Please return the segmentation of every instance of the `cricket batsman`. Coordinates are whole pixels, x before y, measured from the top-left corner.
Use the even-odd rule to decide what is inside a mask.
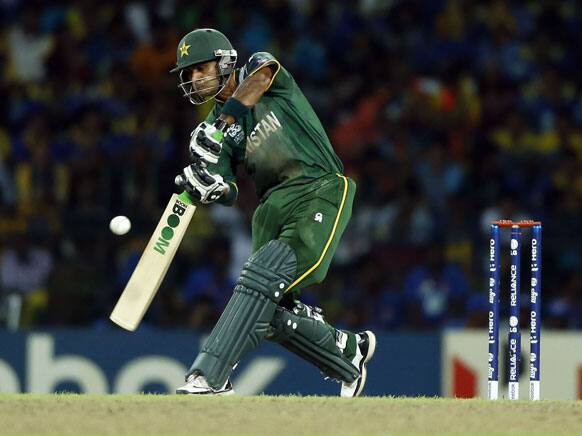
[[[189,149],[192,161],[176,179],[176,184],[184,189],[197,201],[204,204],[216,202],[231,206],[238,196],[234,169],[241,163],[254,182],[260,201],[252,219],[252,254],[243,266],[234,291],[220,318],[186,376],[186,384],[176,390],[182,394],[234,394],[229,378],[236,364],[264,339],[276,342],[319,368],[324,375],[341,381],[341,397],[359,396],[366,381],[366,365],[374,354],[377,339],[371,331],[356,333],[336,329],[325,321],[322,310],[300,302],[300,289],[324,280],[341,236],[350,218],[356,187],[354,181],[342,175],[343,167],[313,109],[289,72],[269,52],[254,53],[241,68],[236,68],[237,53],[225,35],[215,29],[197,29],[184,36],[178,44],[176,67],[171,71],[179,74],[179,87],[192,104],[202,104],[214,98],[215,104],[205,121],[192,131]]]

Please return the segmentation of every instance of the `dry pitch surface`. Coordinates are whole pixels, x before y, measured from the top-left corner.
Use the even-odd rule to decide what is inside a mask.
[[[564,401],[519,402],[428,398],[368,398],[348,399],[325,397],[199,397],[166,395],[111,395],[107,396],[66,394],[54,395],[0,394],[0,434],[73,434],[77,435],[104,434],[265,434],[273,435],[330,434],[446,433],[455,432],[487,434],[492,433],[582,433],[582,402]]]

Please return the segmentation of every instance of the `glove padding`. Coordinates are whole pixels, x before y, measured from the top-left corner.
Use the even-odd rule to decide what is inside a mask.
[[[222,121],[218,120],[213,124],[209,124],[205,122],[200,123],[192,133],[191,136],[189,147],[190,154],[193,161],[201,159],[209,163],[216,164],[218,161],[220,153],[222,149],[225,133],[228,127],[228,125]]]
[[[219,174],[211,174],[202,162],[196,162],[184,168],[183,173],[175,177],[175,184],[182,188],[194,199],[206,204],[214,202],[224,194],[229,188],[227,184]]]

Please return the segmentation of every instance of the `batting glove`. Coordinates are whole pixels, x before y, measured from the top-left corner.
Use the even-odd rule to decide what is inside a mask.
[[[197,162],[184,168],[183,172],[175,177],[175,184],[183,189],[194,199],[199,201],[204,204],[208,204],[214,202],[222,196],[228,189],[228,185],[220,175],[210,173],[203,163]]]
[[[209,163],[217,164],[224,140],[225,132],[229,126],[223,120],[218,120],[213,124],[209,124],[205,122],[200,123],[192,133],[189,147],[190,155],[193,161],[201,159]]]

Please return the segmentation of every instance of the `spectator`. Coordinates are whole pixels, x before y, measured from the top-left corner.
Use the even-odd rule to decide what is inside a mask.
[[[462,300],[468,290],[466,279],[457,265],[446,261],[444,254],[443,246],[439,243],[435,243],[428,250],[426,262],[412,269],[405,280],[405,296],[411,320],[415,323],[415,327],[424,328],[437,326],[449,315],[454,304]]]
[[[8,64],[7,77],[15,82],[24,83],[40,82],[46,75],[46,62],[54,46],[53,36],[50,34],[42,34],[40,27],[40,11],[35,5],[29,5],[23,12],[22,22],[15,25],[10,31],[8,35]]]
[[[19,325],[24,326],[31,326],[37,319],[38,312],[44,309],[47,303],[47,285],[49,276],[54,266],[54,260],[50,251],[34,244],[27,234],[21,234],[13,236],[9,249],[5,249],[0,259],[0,296],[6,298],[12,295],[22,300],[22,311]]]
[[[216,8],[212,2],[151,1],[0,2],[0,161],[0,240],[7,241],[19,235],[32,215],[47,225],[51,243],[40,251],[52,261],[46,309],[27,319],[34,325],[90,325],[103,318],[127,278],[173,189],[172,179],[187,159],[188,134],[209,108],[186,111],[166,89],[177,85],[168,71],[174,63],[178,37],[193,26],[216,27],[231,36],[242,60],[256,50],[272,51],[294,75],[319,114],[346,171],[359,185],[353,215],[332,267],[328,286],[317,293],[329,309],[328,318],[338,325],[376,324],[385,328],[484,327],[482,294],[486,291],[486,245],[490,220],[535,218],[544,221],[544,295],[550,300],[543,322],[557,328],[580,328],[580,300],[573,294],[582,257],[582,95],[579,48],[582,24],[577,2],[460,1],[422,2],[352,2],[261,1],[249,7],[235,2],[228,8]],[[241,178],[238,209],[199,208],[164,285],[168,290],[154,305],[147,321],[153,325],[205,327],[213,320],[250,245],[246,227],[258,198]],[[107,219],[122,212],[133,219],[132,238],[108,238]],[[200,265],[195,261],[210,239],[225,239],[212,262]],[[17,259],[14,245],[0,245],[2,260]],[[354,302],[351,312],[340,308]]]

